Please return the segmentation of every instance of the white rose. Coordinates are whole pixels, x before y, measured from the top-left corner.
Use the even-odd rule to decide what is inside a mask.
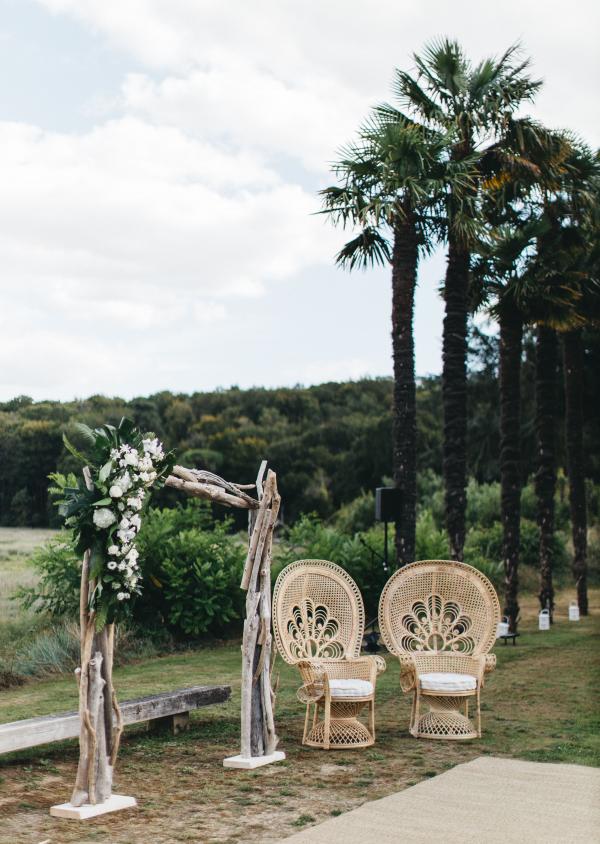
[[[118,569],[121,571],[125,570],[126,566],[127,565],[123,562],[120,562],[118,565]]]
[[[123,490],[119,485],[115,484],[116,485],[111,486],[109,490],[109,493],[110,497],[115,498],[120,498],[123,494]]]
[[[119,554],[119,550],[118,546],[114,545],[110,545],[108,549],[108,554],[113,556]]]
[[[102,529],[106,528],[116,522],[116,517],[110,509],[106,508],[99,508],[94,511],[93,517],[93,521],[97,528]]]
[[[132,510],[137,510],[141,509],[142,503],[139,497],[127,498],[127,503],[128,507],[132,508]]]
[[[114,561],[109,561],[107,565],[107,566],[109,569],[114,570],[117,566],[116,562]]]
[[[134,467],[138,465],[138,455],[136,451],[132,451],[125,454],[124,458],[126,465]]]
[[[117,595],[117,599],[120,601],[124,600],[127,596],[126,593],[120,592]]]
[[[139,531],[139,530],[141,526],[141,517],[137,514],[136,514],[132,516],[130,520],[130,524],[134,527]]]
[[[134,562],[139,557],[139,553],[137,549],[136,548],[132,548],[128,553],[127,555],[127,559],[132,562]]]

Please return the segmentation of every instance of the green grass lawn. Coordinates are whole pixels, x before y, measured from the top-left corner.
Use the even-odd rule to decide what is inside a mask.
[[[195,712],[189,732],[176,737],[155,736],[139,724],[126,731],[116,775],[116,788],[139,798],[138,810],[103,818],[85,826],[85,839],[80,825],[48,818],[48,806],[68,799],[77,763],[77,742],[64,742],[0,757],[0,842],[72,842],[103,841],[112,844],[147,841],[160,844],[182,841],[257,842],[278,840],[301,828],[408,786],[482,754],[600,766],[600,721],[597,704],[600,688],[600,589],[590,593],[592,615],[574,624],[566,620],[571,591],[559,594],[556,623],[550,632],[537,631],[535,595],[524,595],[522,634],[516,647],[497,645],[498,669],[487,681],[482,697],[483,739],[470,742],[415,741],[407,731],[411,699],[400,693],[397,663],[388,656],[388,671],[379,678],[377,693],[377,742],[371,749],[352,751],[321,751],[301,746],[303,708],[294,698],[300,677],[278,659],[275,672],[281,672],[276,717],[285,762],[249,773],[222,769],[222,757],[239,751],[240,657],[239,643],[187,651],[117,667],[114,677],[120,700],[198,683],[231,684],[232,701]],[[0,692],[0,722],[75,709],[78,699],[73,677],[59,677]]]

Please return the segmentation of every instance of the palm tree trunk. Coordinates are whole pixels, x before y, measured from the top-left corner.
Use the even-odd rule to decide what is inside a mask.
[[[558,345],[555,330],[540,325],[537,336],[536,361],[536,416],[535,420],[537,439],[537,471],[535,477],[535,488],[537,500],[537,520],[540,533],[539,552],[540,586],[539,599],[541,609],[549,608],[552,620],[554,605],[552,542],[554,538],[556,471],[555,433],[556,383]]]
[[[519,610],[518,597],[518,577],[520,534],[520,507],[521,485],[520,460],[520,383],[523,327],[521,315],[511,302],[505,302],[500,317],[500,400],[501,404],[500,435],[501,513],[503,532],[503,550],[505,577],[505,601],[504,614],[508,616],[511,632],[517,632]]]
[[[467,397],[467,376],[466,371],[468,302],[470,259],[469,251],[457,243],[452,235],[449,239],[448,261],[445,282],[445,315],[443,327],[443,366],[442,383],[444,422],[443,470],[445,485],[446,524],[449,537],[452,559],[462,560],[465,537],[466,494]]]
[[[395,486],[402,490],[400,515],[396,525],[396,560],[398,566],[414,561],[415,549],[416,502],[416,414],[413,315],[418,259],[418,243],[414,217],[411,208],[405,205],[405,216],[396,220],[392,261],[392,339],[394,370],[393,415],[393,470]]]
[[[566,332],[563,336],[564,367],[565,377],[567,466],[569,482],[569,496],[574,554],[573,558],[572,569],[576,585],[580,614],[588,615],[587,576],[587,523],[585,477],[583,445],[583,349],[581,329]]]

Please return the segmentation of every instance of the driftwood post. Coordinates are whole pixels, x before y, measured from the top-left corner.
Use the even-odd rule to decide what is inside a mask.
[[[89,599],[96,582],[90,578],[90,550],[84,553],[81,572],[80,607],[80,666],[76,671],[79,693],[79,715],[80,719],[79,760],[75,784],[70,803],[51,807],[51,814],[60,817],[88,817],[118,808],[126,808],[137,804],[134,798],[112,794],[112,779],[123,726],[122,717],[112,682],[112,675],[114,651],[114,624],[104,625],[100,631],[96,630],[96,613],[89,610]],[[89,468],[85,467],[83,473],[87,488],[93,489]]]

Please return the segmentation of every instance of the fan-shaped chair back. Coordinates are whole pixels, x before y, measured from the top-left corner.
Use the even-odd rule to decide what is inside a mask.
[[[362,598],[354,581],[342,568],[331,562],[322,560],[300,560],[289,565],[280,573],[275,585],[273,597],[273,626],[278,648],[284,660],[291,664],[303,659],[320,658],[327,659],[359,656],[364,629],[364,610]]]
[[[489,580],[478,570],[466,564],[449,561],[419,561],[401,568],[390,578],[382,593],[379,606],[379,622],[382,638],[389,651],[397,655],[408,652],[452,652],[470,655],[486,654],[495,642],[497,624],[500,618],[500,608],[496,592]]]

